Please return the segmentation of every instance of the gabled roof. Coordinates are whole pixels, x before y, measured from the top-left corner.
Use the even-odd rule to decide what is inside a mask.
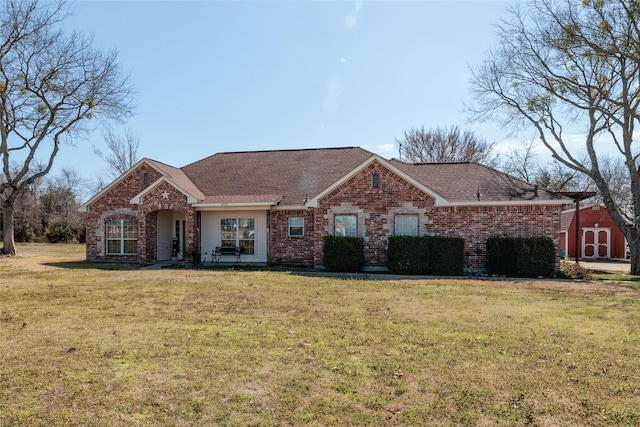
[[[309,201],[308,206],[317,207],[319,200],[340,186],[351,178],[374,162],[377,162],[401,177],[411,184],[430,196],[435,199],[435,204],[439,205],[447,204],[447,201],[438,194],[425,185],[396,167],[386,160],[377,155],[373,155],[364,162],[327,188],[322,191]]]
[[[143,158],[135,164],[127,171],[79,207],[79,212],[86,212],[88,206],[89,206],[125,179],[143,164],[147,164],[161,174],[173,186],[184,193],[189,199],[202,200],[204,195],[193,182],[186,177],[182,170],[148,158]],[[152,183],[152,185],[134,198],[137,198],[154,186],[158,183]]]
[[[162,172],[167,177],[179,188],[183,190],[198,200],[202,200],[206,197],[200,190],[185,174],[182,169],[178,168],[150,159],[145,159],[158,170]]]
[[[168,177],[163,176],[144,189],[130,200],[130,203],[135,204],[139,204],[142,198],[146,195],[150,193],[157,188],[163,183],[166,183],[185,195],[187,199],[187,203],[194,204],[192,203],[197,203],[200,199],[195,198],[195,197],[183,188],[179,186],[176,182]]]
[[[144,161],[163,175],[161,179],[148,188],[156,186],[161,181],[166,181],[184,193],[194,205],[202,208],[224,206],[248,207],[273,206],[300,208],[306,206],[315,206],[319,199],[375,161],[379,163],[435,199],[436,206],[532,204],[564,204],[569,200],[558,194],[546,191],[488,167],[468,162],[455,163],[411,164],[394,159],[387,160],[359,147],[239,152],[225,152],[216,154],[181,168],[177,168],[149,159],[142,160],[121,177],[83,205],[84,209],[134,170]],[[144,191],[132,199],[133,204],[143,195]]]
[[[509,204],[526,202],[528,204],[566,204],[569,200],[555,193],[544,190],[491,168],[472,162],[438,163],[406,163],[393,158],[390,163],[414,178],[444,198],[450,205],[489,204]]]
[[[217,200],[228,198],[254,200],[261,197],[274,198],[278,197],[281,205],[288,206],[303,206],[305,202],[336,182],[372,156],[372,153],[358,147],[337,148],[219,153],[182,168],[186,176],[193,181],[206,196],[203,203],[213,203]]]

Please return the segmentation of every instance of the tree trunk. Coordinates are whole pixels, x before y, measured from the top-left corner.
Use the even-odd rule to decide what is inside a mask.
[[[17,255],[14,234],[14,225],[13,221],[14,217],[14,211],[13,204],[6,201],[2,204],[3,234],[4,245],[1,252],[2,254],[13,255]]]
[[[630,274],[635,275],[640,275],[640,235],[635,237],[637,239],[630,239],[627,237],[630,253]]]

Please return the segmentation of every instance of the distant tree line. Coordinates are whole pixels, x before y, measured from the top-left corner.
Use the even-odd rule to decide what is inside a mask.
[[[83,214],[78,211],[80,194],[83,187],[83,181],[75,170],[69,169],[63,169],[59,175],[35,180],[17,197],[14,210],[14,236],[16,242],[84,243],[85,239],[85,231]],[[4,220],[0,212],[0,222]],[[0,242],[5,237],[0,234]]]

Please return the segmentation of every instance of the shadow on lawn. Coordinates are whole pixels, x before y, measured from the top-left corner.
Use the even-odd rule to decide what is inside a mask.
[[[341,280],[392,280],[400,278],[405,279],[424,279],[426,276],[399,276],[386,273],[357,272],[351,273],[342,273],[321,271],[310,267],[301,267],[277,265],[273,266],[244,264],[213,264],[209,263],[194,265],[177,261],[145,264],[113,262],[99,262],[82,260],[84,261],[56,262],[50,262],[42,264],[52,267],[75,270],[129,271],[140,270],[185,270],[220,272],[228,271],[243,272],[275,272],[286,273],[303,277],[330,278]]]
[[[146,266],[134,263],[118,263],[100,262],[78,261],[73,262],[56,262],[42,263],[44,265],[58,268],[80,270],[86,270],[91,269],[109,271],[123,271],[140,270]]]
[[[343,273],[322,271],[307,267],[286,266],[282,265],[277,266],[232,264],[214,264],[210,263],[195,265],[175,261],[144,264],[117,262],[91,262],[85,260],[81,261],[51,262],[42,264],[53,267],[75,270],[127,271],[144,270],[156,270],[189,269],[201,271],[221,272],[225,271],[248,272],[277,272],[311,278],[329,278],[347,281],[373,280],[377,281],[400,280],[452,279],[501,281],[506,280],[573,280],[578,279],[592,281],[614,282],[640,291],[640,276],[632,276],[627,274],[608,271],[581,269],[589,272],[588,277],[576,276],[569,274],[563,274],[559,277],[542,279],[529,278],[488,277],[466,276],[430,276],[398,275],[387,272],[363,272]]]

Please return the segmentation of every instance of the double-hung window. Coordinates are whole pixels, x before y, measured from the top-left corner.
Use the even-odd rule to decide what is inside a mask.
[[[255,218],[223,218],[221,221],[221,246],[226,247],[240,247],[241,253],[252,255],[255,253]]]
[[[288,217],[288,237],[299,237],[304,236],[304,217]]]
[[[137,254],[137,226],[134,220],[130,219],[115,219],[110,221],[106,224],[107,254],[116,255]]]

